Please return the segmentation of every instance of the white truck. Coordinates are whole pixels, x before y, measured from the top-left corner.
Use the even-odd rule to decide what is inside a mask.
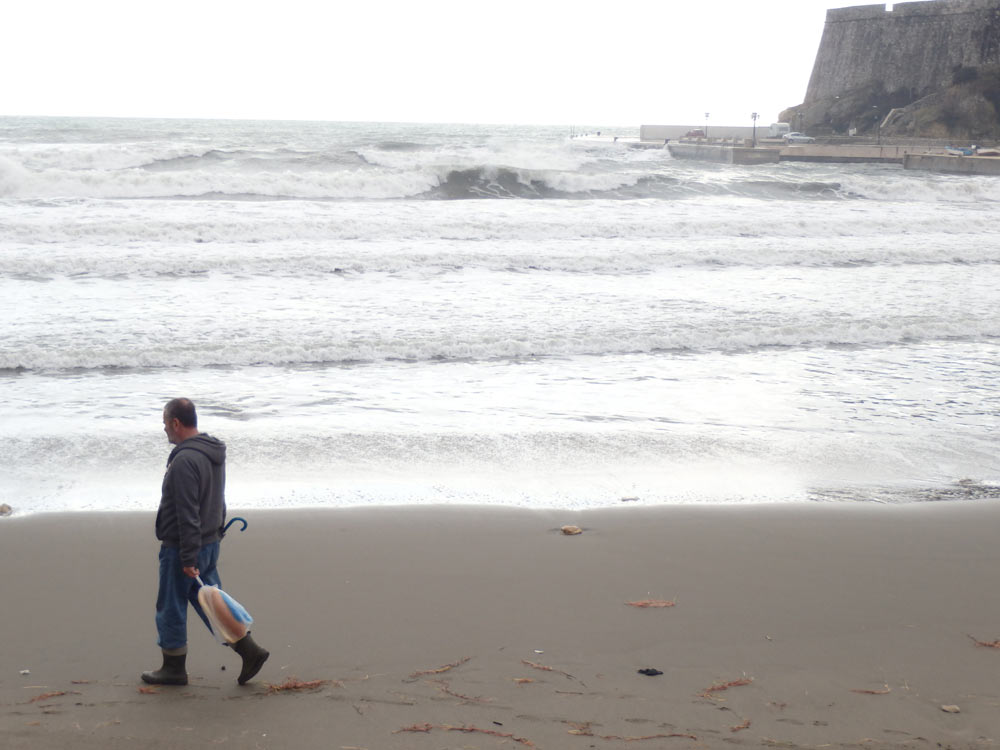
[[[784,135],[790,132],[790,127],[789,123],[783,122],[770,123],[768,130],[768,138],[780,138]]]

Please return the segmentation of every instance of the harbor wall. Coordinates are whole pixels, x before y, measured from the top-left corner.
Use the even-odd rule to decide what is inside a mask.
[[[910,102],[951,84],[957,66],[972,67],[1000,64],[1000,0],[935,0],[918,2],[895,3],[890,12],[884,4],[860,6],[828,10],[824,30],[805,98],[805,104],[836,97],[846,92],[871,87]]]
[[[782,161],[796,161],[846,163],[895,163],[902,164],[906,154],[916,152],[926,153],[928,147],[924,144],[904,145],[866,145],[796,144],[783,147],[780,151]]]
[[[1000,176],[1000,158],[994,157],[987,157],[916,154],[907,154],[904,158],[903,163],[904,169],[915,169],[954,174],[981,175],[993,175]]]

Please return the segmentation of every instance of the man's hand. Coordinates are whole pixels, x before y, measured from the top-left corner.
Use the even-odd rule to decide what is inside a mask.
[[[194,578],[200,575],[200,572],[198,568],[193,566],[183,567],[183,571],[189,578]]]

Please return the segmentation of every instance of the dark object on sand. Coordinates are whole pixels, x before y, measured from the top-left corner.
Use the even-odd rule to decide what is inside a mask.
[[[637,673],[648,676],[656,676],[661,675],[664,673],[657,669],[653,668],[647,668],[643,669],[639,669]]]

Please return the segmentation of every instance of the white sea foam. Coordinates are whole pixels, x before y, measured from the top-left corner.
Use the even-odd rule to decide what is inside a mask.
[[[674,329],[648,330],[595,325],[582,329],[503,330],[445,326],[437,333],[402,329],[396,337],[374,330],[356,331],[349,335],[312,331],[313,325],[258,324],[252,333],[227,326],[212,331],[192,328],[192,341],[174,342],[147,335],[122,336],[114,342],[68,328],[63,336],[51,335],[39,342],[12,340],[0,353],[0,369],[48,371],[119,368],[191,368],[213,366],[348,364],[361,362],[479,360],[585,356],[610,356],[637,353],[675,352],[680,353],[721,352],[733,354],[766,348],[879,347],[909,345],[916,343],[1000,339],[1000,319],[970,317],[945,320],[862,318],[841,323],[776,321],[768,325],[726,325],[723,319],[716,320],[718,328],[681,325]]]
[[[624,497],[638,504],[792,502],[840,498],[826,488],[854,487],[852,498],[934,499],[945,491],[959,498],[989,494],[989,483],[956,484],[934,491],[911,477],[933,452],[922,442],[888,445],[877,435],[814,434],[796,431],[773,437],[713,429],[674,435],[584,433],[336,433],[302,436],[279,431],[262,440],[254,429],[221,434],[229,446],[228,502],[231,508],[280,508],[310,506],[363,506],[379,504],[469,504],[582,509],[620,506]],[[151,510],[168,445],[148,435],[108,435],[98,443],[84,437],[12,439],[0,464],[0,470],[19,473],[18,489],[28,488],[26,501],[16,508],[19,514],[94,509]],[[985,455],[987,446],[965,439],[958,440],[967,468]],[[115,465],[116,480],[110,494],[100,474]],[[18,467],[33,466],[31,476]]]
[[[1000,183],[868,165],[781,164],[753,169],[673,160],[663,151],[572,141],[553,129],[368,124],[46,120],[0,118],[0,380],[0,471],[21,510],[148,507],[167,451],[158,422],[163,401],[182,393],[195,398],[205,427],[231,443],[231,504],[255,506],[460,502],[576,507],[618,504],[624,495],[655,502],[986,497],[1000,473],[994,451],[1000,350],[1000,234],[994,216]]]
[[[10,196],[15,196],[21,189],[31,181],[32,177],[29,171],[18,162],[12,159],[0,155],[0,199]]]
[[[708,172],[657,151],[637,151],[616,146],[583,150],[558,140],[530,143],[489,138],[479,143],[451,144],[432,141],[396,148],[385,142],[353,147],[345,143],[282,146],[239,144],[234,142],[156,141],[97,143],[0,144],[0,197],[24,199],[193,197],[215,195],[338,200],[358,199],[385,200],[414,197],[441,188],[436,197],[510,197],[512,185],[517,197],[552,197],[559,194],[620,198],[681,199],[701,195],[784,196],[790,199],[859,199],[950,204],[1000,201],[1000,187],[990,178],[954,177],[899,170],[860,168],[849,174],[826,167],[804,172],[800,164],[755,170],[718,167]]]
[[[928,203],[984,203],[982,210],[991,210],[988,204],[994,204],[1000,201],[1000,182],[988,176],[929,175],[921,172],[890,172],[886,174],[848,174],[842,179],[840,191],[858,195],[871,200]]]
[[[865,259],[862,239],[881,247],[892,245],[895,253],[904,258],[914,245],[925,249],[940,239],[938,258],[994,258],[1000,235],[991,212],[976,205],[957,213],[949,205],[882,204],[862,201],[829,203],[765,201],[720,196],[697,201],[651,202],[647,200],[525,201],[514,205],[507,201],[336,202],[184,201],[95,201],[51,200],[32,203],[10,200],[0,202],[0,244],[15,244],[128,246],[135,242],[187,246],[196,243],[338,242],[350,239],[371,242],[427,240],[525,242],[575,240],[708,242],[719,239],[757,244],[743,262],[756,263],[756,254],[774,246],[789,249],[786,240],[801,239],[799,250],[807,264],[820,255],[837,256],[841,245],[858,247],[858,258]],[[243,254],[254,255],[250,246]],[[613,246],[602,251],[612,255]],[[682,251],[680,244],[669,251]]]
[[[193,144],[149,143],[85,143],[81,144],[0,144],[0,157],[19,164],[26,170],[41,173],[51,169],[60,172],[84,170],[113,173],[117,171],[146,166],[159,161],[183,159],[197,159],[205,156],[210,151],[205,146]]]
[[[524,188],[596,197],[623,191],[621,198],[680,198],[724,192],[740,195],[784,189],[780,181],[765,183],[705,183],[700,180],[678,180],[667,173],[583,173],[542,169],[512,169],[501,166],[454,163],[419,168],[395,169],[354,167],[335,171],[263,170],[222,171],[211,169],[184,171],[153,171],[137,168],[115,170],[50,168],[34,171],[9,157],[0,163],[0,197],[24,199],[80,198],[137,198],[223,196],[343,200],[350,199],[384,200],[417,197],[447,184],[454,174],[470,173],[471,187],[459,186],[460,193],[446,197],[508,197],[508,191],[492,189],[501,175],[508,171],[513,181]],[[938,204],[1000,202],[1000,187],[986,178],[968,178],[966,183],[949,182],[939,175],[932,185],[925,179],[863,180],[800,191],[788,197],[829,196],[899,201],[906,198]]]
[[[3,197],[24,199],[69,198],[121,198],[194,197],[210,195],[345,199],[349,198],[372,199],[402,198],[421,194],[440,184],[440,176],[431,172],[400,172],[382,173],[360,170],[334,172],[292,172],[222,173],[208,170],[185,172],[154,172],[138,169],[118,171],[49,169],[33,173],[12,162],[12,167],[0,176],[8,184]]]
[[[602,244],[599,240],[510,240],[477,249],[455,240],[415,239],[406,242],[368,239],[292,240],[258,243],[258,252],[249,253],[243,242],[205,240],[214,233],[191,227],[189,232],[170,232],[166,226],[162,243],[117,246],[106,235],[92,236],[83,231],[73,242],[41,254],[36,244],[12,243],[0,252],[0,274],[14,278],[40,280],[89,277],[99,278],[186,277],[213,274],[283,278],[323,275],[351,278],[366,274],[424,275],[477,269],[502,273],[555,273],[617,275],[646,274],[668,268],[706,268],[847,267],[951,264],[993,266],[1000,264],[1000,245],[983,244],[976,235],[927,237],[906,245],[893,236],[878,240],[852,239],[831,247],[815,242],[760,240],[720,241],[701,238],[617,240]],[[166,252],[155,252],[156,248],[195,242],[200,244]],[[153,227],[137,227],[144,235]],[[229,236],[240,234],[235,227]]]

